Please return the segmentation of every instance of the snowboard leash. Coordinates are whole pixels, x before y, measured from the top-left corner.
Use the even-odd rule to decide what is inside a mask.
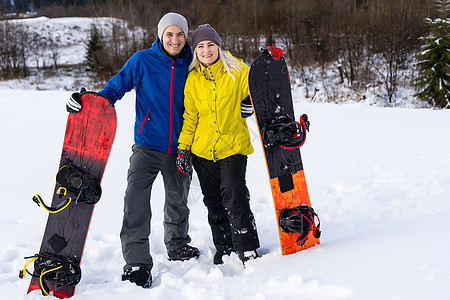
[[[24,258],[27,259],[23,269],[19,271],[19,278],[25,278],[25,274],[27,273],[31,276],[39,278],[40,288],[43,295],[45,296],[49,295],[50,291],[47,283],[53,284],[55,291],[65,286],[72,286],[78,284],[81,278],[81,269],[78,262],[72,259],[65,258],[56,254],[44,253]],[[34,269],[33,273],[27,270],[28,266],[34,262]]]
[[[279,216],[279,224],[280,228],[283,232],[290,233],[296,233],[301,234],[296,241],[297,245],[303,246],[307,240],[310,232],[312,232],[315,238],[320,238],[321,234],[320,227],[320,220],[317,214],[312,207],[308,207],[310,206],[304,204],[291,208],[286,208],[281,210]],[[315,223],[315,218],[317,218],[318,224]]]
[[[261,135],[263,142],[264,147],[268,148],[278,146],[284,149],[296,149],[301,147],[305,142],[306,138],[306,134],[309,129],[310,123],[306,114],[303,114],[300,118],[299,122],[293,120],[288,116],[282,116],[277,118],[270,124],[266,126],[261,129]]]
[[[100,184],[86,175],[75,167],[69,164],[70,165],[63,165],[59,170],[56,176],[56,182],[62,187],[59,187],[56,193],[59,198],[67,196],[67,192],[76,195],[76,199],[72,201],[72,197],[68,197],[63,201],[54,207],[46,205],[40,196],[37,193],[32,199],[38,206],[42,206],[48,213],[57,213],[68,207],[70,203],[74,202],[75,203],[95,204],[100,200],[101,194],[101,188]]]

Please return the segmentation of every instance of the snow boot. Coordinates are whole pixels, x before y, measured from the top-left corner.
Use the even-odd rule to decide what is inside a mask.
[[[232,253],[230,252],[234,252],[235,250],[231,248],[226,248],[228,249],[218,250],[217,250],[213,258],[213,262],[216,266],[217,265],[223,264],[223,260],[222,259],[224,255],[228,255],[228,256]]]
[[[169,260],[174,261],[183,261],[188,260],[192,258],[198,258],[200,254],[199,250],[195,247],[189,246],[191,245],[186,245],[186,246],[173,250],[169,250],[168,253]]]
[[[238,251],[237,254],[239,259],[241,260],[245,267],[245,264],[247,261],[255,259],[260,257],[256,250],[253,250],[249,251]]]
[[[122,281],[127,281],[127,280],[135,284],[144,288],[150,288],[152,284],[152,276],[150,272],[150,271],[145,268],[141,267],[132,267],[131,269],[127,269],[122,275]]]

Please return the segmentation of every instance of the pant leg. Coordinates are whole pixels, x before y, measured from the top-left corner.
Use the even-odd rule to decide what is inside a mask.
[[[228,217],[231,228],[233,244],[236,251],[248,251],[257,249],[260,245],[254,216],[250,208],[250,198],[248,189],[246,185],[245,175],[247,164],[247,157],[242,155],[233,155],[218,162],[220,169],[220,187],[222,198],[222,203],[228,212]]]
[[[120,234],[123,256],[126,263],[123,270],[136,266],[141,266],[151,270],[153,263],[150,253],[149,237],[151,230],[150,226],[152,213],[151,214],[150,198],[153,183],[159,171],[159,170],[154,164],[155,158],[151,150],[141,146],[135,145],[132,148],[133,152],[130,158],[130,163],[127,180],[128,182],[124,199],[124,211],[122,228]]]
[[[222,199],[220,191],[220,170],[218,164],[212,161],[201,158],[193,155],[193,165],[198,176],[204,198],[203,200],[208,210],[208,221],[211,228],[213,242],[217,250],[222,250],[229,249],[233,247],[231,236],[230,224],[227,216],[228,212],[222,204]]]
[[[177,154],[175,153],[169,154],[164,152],[164,160],[161,169],[164,183],[165,191],[164,218],[164,240],[167,250],[172,250],[180,248],[188,244],[191,240],[188,234],[189,226],[189,217],[190,211],[188,207],[187,202],[191,179],[191,176],[186,176],[177,170],[176,163]]]

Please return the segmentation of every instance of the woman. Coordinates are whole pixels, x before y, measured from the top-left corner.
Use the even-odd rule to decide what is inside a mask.
[[[198,176],[208,213],[208,220],[211,227],[216,253],[214,257],[214,264],[223,264],[222,257],[236,251],[243,263],[258,256],[259,241],[254,217],[249,204],[249,194],[246,184],[245,176],[247,163],[247,155],[253,152],[248,129],[245,117],[251,116],[252,112],[248,89],[248,66],[228,52],[220,50],[221,40],[215,29],[208,24],[198,26],[191,41],[194,52],[194,58],[189,68],[190,72],[185,87],[185,108],[183,125],[179,140],[177,167],[184,175],[192,175],[192,164]]]

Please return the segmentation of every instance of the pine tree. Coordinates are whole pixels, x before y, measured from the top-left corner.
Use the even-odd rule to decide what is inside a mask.
[[[442,16],[433,20],[428,18],[424,21],[430,26],[431,36],[421,38],[424,42],[420,56],[420,60],[418,64],[420,75],[414,82],[419,91],[416,96],[423,100],[428,102],[434,106],[445,108],[450,108],[450,18],[446,17],[450,7],[450,1],[446,0],[437,0],[438,9]]]
[[[88,69],[88,70],[92,70],[94,71],[99,67],[98,64],[98,60],[97,55],[98,51],[102,49],[103,47],[102,40],[102,36],[95,24],[92,24],[91,28],[90,39],[87,45],[86,46],[86,61]]]

